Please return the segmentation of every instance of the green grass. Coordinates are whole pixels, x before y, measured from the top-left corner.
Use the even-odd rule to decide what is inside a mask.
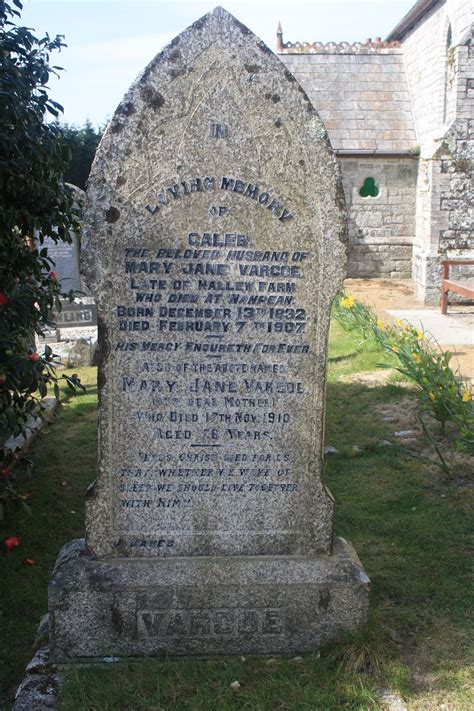
[[[155,709],[161,711],[222,711],[244,709],[255,711],[321,711],[382,709],[376,690],[385,685],[402,694],[410,710],[437,709],[443,702],[450,711],[467,711],[474,706],[469,644],[473,629],[469,614],[473,602],[470,575],[469,545],[471,541],[472,489],[445,477],[438,468],[404,456],[397,447],[380,447],[379,443],[393,431],[393,424],[381,421],[376,407],[408,397],[410,392],[393,384],[368,387],[355,383],[338,382],[339,375],[374,370],[382,360],[381,354],[336,326],[332,328],[327,400],[327,443],[337,447],[339,454],[326,462],[326,481],[336,500],[335,533],[352,541],[372,581],[369,629],[300,660],[225,659],[205,661],[148,660],[126,665],[69,670],[61,699],[61,710],[72,711]],[[37,440],[32,453],[35,463],[34,481],[24,485],[33,491],[33,516],[17,515],[2,529],[2,536],[18,534],[24,538],[21,547],[0,558],[5,571],[0,582],[2,603],[1,674],[4,707],[31,653],[36,625],[46,609],[46,586],[60,545],[82,534],[84,490],[94,475],[96,451],[95,393],[89,389],[88,395],[70,399],[61,411],[60,418]],[[93,383],[93,369],[82,371],[83,381]],[[21,562],[28,556],[39,561],[35,567],[27,567]],[[234,679],[242,684],[237,691],[229,688]],[[353,451],[353,444],[363,448],[362,454]]]
[[[7,698],[20,679],[24,666],[31,657],[33,641],[39,621],[47,610],[47,586],[60,547],[71,538],[83,536],[84,526],[84,497],[87,486],[94,479],[96,470],[97,411],[96,368],[75,369],[87,387],[87,394],[71,398],[66,386],[62,387],[65,402],[54,421],[37,436],[29,455],[34,463],[31,479],[26,477],[22,467],[18,467],[17,479],[21,493],[32,492],[31,504],[33,515],[29,516],[22,510],[0,522],[0,542],[13,534],[22,537],[22,545],[8,553],[0,544],[0,709],[7,708]],[[23,561],[28,558],[35,560],[35,566],[27,566]]]
[[[300,711],[312,709],[351,709],[362,711],[378,708],[377,696],[367,683],[355,681],[352,674],[341,671],[338,675],[337,689],[334,685],[334,664],[312,655],[303,660],[287,659],[267,660],[249,658],[244,661],[237,659],[227,659],[215,661],[147,661],[119,668],[75,670],[68,676],[68,681],[62,695],[61,709],[72,711],[83,709],[102,711],[117,710],[177,710],[228,711],[245,708],[251,711]],[[229,685],[237,679],[241,685],[239,690],[233,690]]]
[[[330,336],[329,368],[328,381],[334,381],[341,376],[356,372],[375,371],[381,366],[394,366],[395,360],[381,351],[379,345],[372,339],[365,340],[358,334],[346,331],[333,319],[331,323]]]

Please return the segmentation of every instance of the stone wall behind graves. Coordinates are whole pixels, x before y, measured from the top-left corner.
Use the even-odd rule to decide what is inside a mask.
[[[410,158],[353,158],[338,158],[342,169],[343,182],[348,214],[349,238],[349,251],[348,276],[352,278],[358,277],[371,278],[377,277],[398,278],[410,278],[412,269],[412,248],[415,230],[415,210],[417,161]],[[377,194],[361,196],[360,191],[372,178]]]

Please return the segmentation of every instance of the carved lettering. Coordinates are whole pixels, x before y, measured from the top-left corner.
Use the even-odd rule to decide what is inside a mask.
[[[184,609],[140,609],[137,613],[137,634],[139,638],[144,639],[189,637],[193,638],[212,637],[234,638],[243,635],[260,634],[266,636],[280,636],[285,634],[285,623],[283,610],[274,608],[262,609],[230,609],[200,610]]]
[[[210,124],[209,136],[216,139],[223,138],[227,138],[229,134],[229,129],[226,125],[214,122]]]

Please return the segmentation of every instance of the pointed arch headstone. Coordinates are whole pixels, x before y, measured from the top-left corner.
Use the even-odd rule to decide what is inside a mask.
[[[328,325],[331,303],[345,273],[346,237],[343,195],[339,173],[323,124],[303,90],[279,60],[260,40],[222,8],[217,8],[180,35],[151,62],[121,102],[100,145],[89,182],[83,239],[85,272],[97,302],[100,333],[100,447],[98,479],[87,496],[86,545],[75,543],[60,557],[50,589],[51,631],[54,659],[150,654],[282,653],[309,650],[366,620],[368,581],[349,543],[332,538],[333,501],[321,478]]]

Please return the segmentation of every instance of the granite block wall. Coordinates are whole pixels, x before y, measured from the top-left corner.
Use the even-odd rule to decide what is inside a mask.
[[[415,213],[417,160],[412,158],[340,158],[339,163],[341,167],[348,214],[349,230],[349,254],[348,277],[365,277],[410,278],[412,269],[412,248],[415,232]],[[367,178],[373,178],[378,191],[376,196],[361,197],[360,190]]]
[[[440,0],[403,40],[402,45],[405,68],[417,135],[422,155],[426,155],[433,150],[434,142],[443,135],[444,129],[459,115],[458,96],[464,92],[465,79],[462,65],[467,64],[458,56],[468,52],[468,47],[459,47],[464,44],[472,19],[472,10],[470,0]],[[463,110],[469,109],[463,102]]]
[[[441,274],[440,261],[444,258],[474,258],[474,192],[472,182],[474,163],[474,52],[472,33],[472,8],[469,0],[447,0],[438,2],[416,27],[404,38],[402,45],[417,134],[421,150],[417,188],[416,231],[413,254],[413,273],[417,296],[428,304],[439,305]]]
[[[419,3],[415,23],[393,33],[387,42],[345,43],[283,43],[282,33],[280,39],[281,59],[294,74],[308,93],[326,125],[331,142],[339,154],[349,215],[349,275],[365,277],[389,276],[393,277],[414,276],[418,298],[434,305],[439,303],[441,279],[441,259],[446,258],[474,258],[474,190],[472,182],[474,163],[474,51],[472,0],[438,0],[432,4]],[[358,192],[366,177],[373,177],[381,190],[376,197],[361,197]],[[408,156],[402,159],[389,159],[387,153]],[[408,158],[409,153],[420,155],[418,161]],[[360,155],[373,153],[366,160]]]
[[[474,188],[472,179],[474,170],[474,119],[461,119],[456,121],[439,150],[440,172],[443,177],[443,189],[441,190],[439,207],[441,215],[441,228],[439,234],[439,245],[440,253],[455,257],[461,252],[469,251],[474,255]]]

